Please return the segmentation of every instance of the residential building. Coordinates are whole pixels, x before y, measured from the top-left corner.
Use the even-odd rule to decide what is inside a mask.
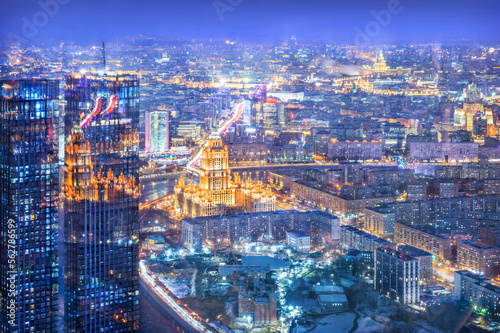
[[[474,310],[483,315],[500,318],[500,288],[492,284],[491,283],[491,279],[487,278],[482,275],[473,273],[467,270],[454,272],[454,296],[463,300],[467,301],[470,305],[474,307]]]
[[[364,229],[368,230],[371,233],[376,235],[380,237],[387,237],[392,238],[394,234],[394,230],[395,216],[394,212],[390,209],[381,207],[373,207],[369,208],[365,208],[364,213]]]
[[[479,148],[478,143],[473,142],[461,143],[439,142],[412,142],[410,145],[410,160],[417,162],[464,162],[477,160],[479,157]]]
[[[343,250],[348,250],[352,249],[360,251],[374,252],[375,249],[379,247],[385,247],[394,246],[394,244],[386,240],[382,239],[363,231],[351,226],[340,226],[340,243]]]
[[[361,139],[357,140],[343,140],[334,138],[329,141],[328,148],[328,158],[335,160],[346,160],[350,161],[365,160],[381,160],[383,154],[382,150],[383,145],[382,140],[373,140],[369,142],[366,140]]]
[[[293,210],[288,211],[278,211],[240,214],[217,216],[209,216],[193,218],[185,218],[182,222],[182,240],[183,246],[190,249],[201,250],[203,245],[230,244],[244,240],[249,240],[266,239],[279,241],[286,240],[286,231],[294,230],[305,233],[314,233],[315,237],[313,241],[324,242],[335,241],[339,239],[339,224],[340,220],[336,217],[327,213],[319,211],[305,212],[300,212]]]
[[[433,260],[436,256],[430,253],[408,245],[399,245],[397,248],[398,251],[417,259],[419,262],[420,274],[420,280],[424,282],[428,282],[434,273],[433,270]]]
[[[380,247],[375,250],[375,263],[374,286],[375,291],[387,296],[403,304],[418,304],[420,301],[420,275],[419,260],[389,247]]]
[[[461,240],[457,242],[457,265],[462,268],[472,270],[490,277],[496,277],[500,272],[500,246],[484,246],[476,244],[473,240]]]
[[[421,250],[426,251],[443,259],[450,259],[452,255],[452,243],[449,238],[429,232],[418,227],[396,222],[394,230],[394,242],[409,245],[417,248]]]

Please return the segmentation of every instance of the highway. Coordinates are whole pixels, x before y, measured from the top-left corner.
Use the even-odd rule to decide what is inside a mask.
[[[165,332],[172,333],[187,333],[186,329],[179,325],[166,309],[163,308],[162,303],[159,299],[154,299],[146,284],[140,280],[139,281],[140,314],[139,332],[156,332],[161,333]]]
[[[164,302],[148,285],[141,277],[140,282],[140,289],[144,292],[151,302],[155,307],[155,308],[159,310],[161,314],[167,318],[172,318],[173,322],[179,326],[183,331],[185,333],[197,333],[201,331],[195,329],[190,325],[186,322],[174,311],[168,306]]]
[[[242,102],[237,104],[235,108],[236,110],[230,119],[229,118],[226,122],[219,126],[217,130],[218,135],[222,135],[226,130],[242,116],[244,103]],[[199,171],[196,167],[197,162],[198,163],[201,157],[203,151],[203,147],[207,141],[206,139],[201,146],[201,147],[190,161],[187,163],[185,168],[189,171],[198,175]]]
[[[159,286],[153,278],[148,274],[147,269],[142,260],[140,263],[140,273],[141,283],[143,283],[144,288],[153,299],[155,299],[170,316],[189,333],[200,332],[214,332],[193,317],[194,313],[189,314],[187,309],[181,306],[169,295],[169,291]]]

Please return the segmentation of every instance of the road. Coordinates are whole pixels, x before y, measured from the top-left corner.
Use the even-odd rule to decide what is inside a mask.
[[[297,210],[303,212],[317,210],[313,207],[309,207],[300,203],[297,202],[292,198],[279,193],[275,193],[276,197],[276,206],[281,209],[286,210]]]
[[[155,311],[158,311],[165,320],[163,322],[168,326],[163,328],[157,327],[155,328],[161,330],[154,330],[158,333],[166,332],[170,333],[171,332],[196,333],[200,332],[189,325],[169,307],[165,305],[158,295],[155,294],[141,278],[140,280],[140,294],[144,296],[147,300],[148,304],[153,307]],[[152,330],[146,331],[146,327],[141,327],[141,331],[146,332],[153,332]]]
[[[145,265],[142,261],[139,263],[140,269],[140,282],[150,297],[152,297],[162,309],[168,313],[179,325],[185,329],[187,333],[202,332],[211,332],[214,330],[209,329],[196,319],[194,318],[198,315],[191,313],[190,310],[178,304],[175,298],[171,296],[169,291],[157,284],[157,281],[151,276],[149,274]]]
[[[433,269],[435,274],[447,281],[453,284],[454,282],[454,272],[445,269],[434,267]]]
[[[140,303],[140,316],[139,331],[142,333],[148,333],[152,332],[161,333],[188,333],[180,326],[175,321],[167,312],[163,310],[161,306],[149,295],[148,291],[144,288],[142,283],[140,283],[140,289],[139,293]]]

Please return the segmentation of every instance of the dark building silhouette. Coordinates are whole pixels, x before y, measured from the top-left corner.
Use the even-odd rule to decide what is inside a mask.
[[[138,183],[139,153],[139,79],[135,76],[83,76],[75,75],[66,77],[66,102],[65,129],[66,135],[64,181],[65,241],[64,245],[65,259],[64,265],[65,281],[65,332],[137,332],[139,323],[138,236],[139,187]]]
[[[0,219],[0,332],[57,332],[58,302],[58,243],[59,239],[58,222],[59,168],[57,154],[57,128],[59,112],[57,103],[59,82],[52,80],[10,80],[0,82],[0,196],[1,200]]]

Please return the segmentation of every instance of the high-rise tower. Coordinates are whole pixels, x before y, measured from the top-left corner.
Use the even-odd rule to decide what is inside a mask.
[[[203,146],[201,164],[199,170],[199,185],[196,186],[192,184],[186,185],[182,176],[174,189],[175,193],[175,206],[178,213],[189,215],[194,217],[203,216],[213,216],[226,214],[228,211],[237,212],[247,211],[249,212],[272,211],[276,209],[275,202],[275,196],[271,193],[270,188],[264,188],[262,184],[258,182],[253,183],[249,180],[243,184],[238,174],[232,183],[230,171],[227,146],[224,146],[221,138],[215,131]]]
[[[66,98],[67,106],[65,118],[66,143],[65,154],[64,204],[65,214],[64,229],[65,239],[65,332],[138,332],[139,315],[138,244],[138,226],[139,188],[138,184],[139,150],[138,125],[139,121],[139,79],[135,76],[83,76],[75,75],[66,77]]]
[[[165,153],[169,151],[169,111],[162,111],[152,111],[146,112],[145,118],[145,146],[146,152],[151,153]]]
[[[0,82],[0,195],[1,201],[0,220],[0,332],[57,332],[58,302],[58,278],[59,274],[58,259],[58,205],[59,185],[57,147],[57,135],[54,130],[58,123],[58,96],[59,82],[51,80],[13,80]]]
[[[199,182],[201,189],[206,190],[208,195],[209,200],[216,204],[234,205],[234,190],[229,188],[230,182],[230,172],[228,160],[228,148],[222,144],[222,139],[219,137],[212,134],[212,136],[204,146],[200,170],[200,182]]]

